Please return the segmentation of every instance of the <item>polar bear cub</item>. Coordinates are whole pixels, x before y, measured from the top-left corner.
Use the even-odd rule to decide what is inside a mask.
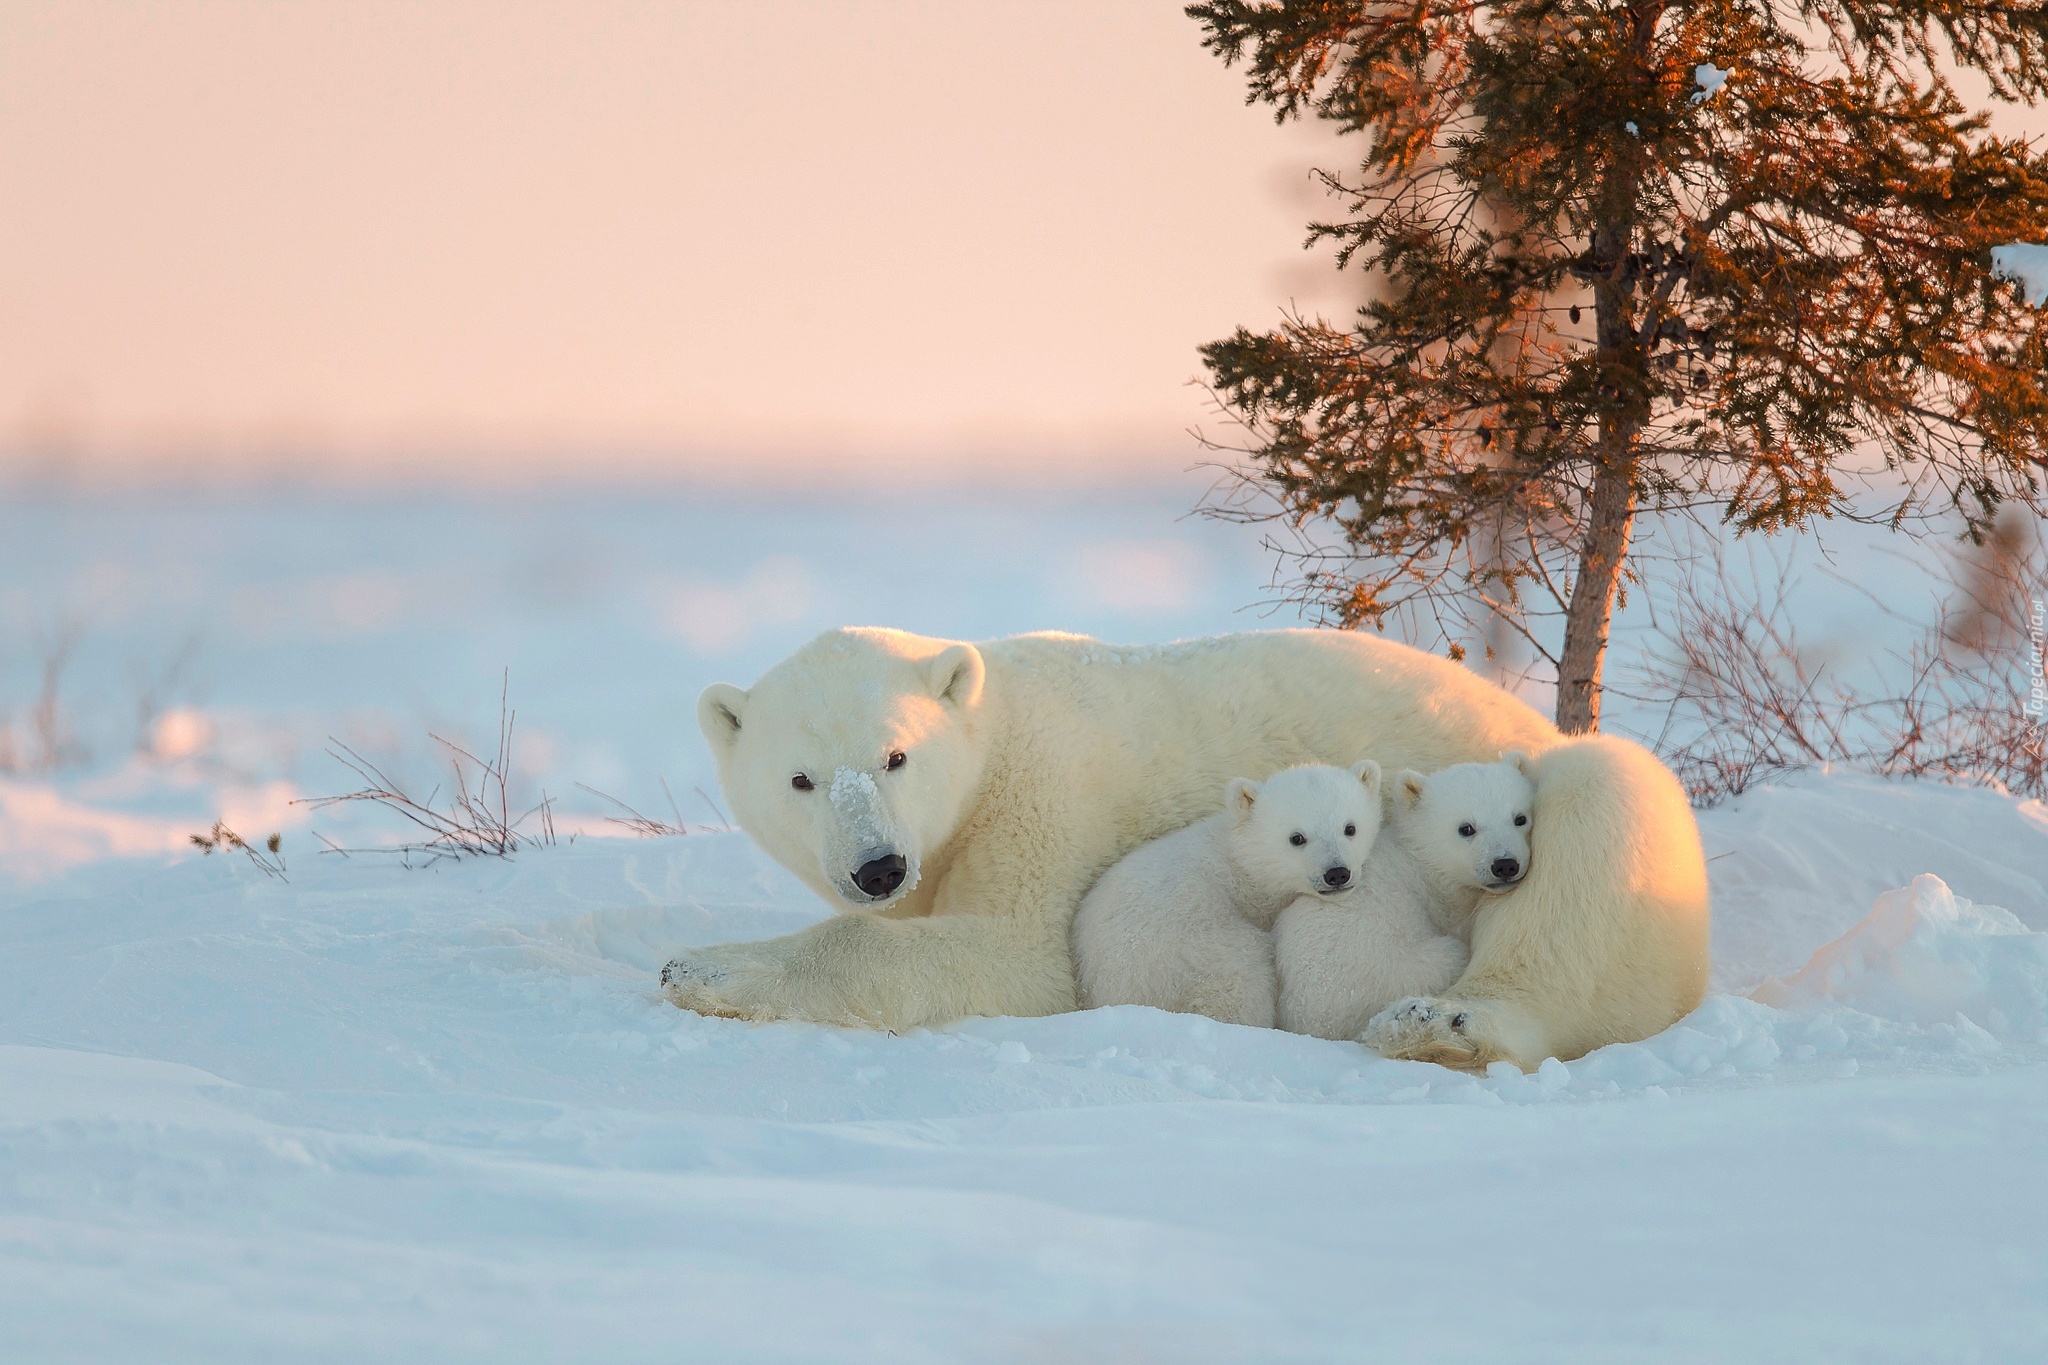
[[[1527,874],[1530,861],[1530,816],[1534,795],[1526,756],[1513,752],[1496,764],[1473,763],[1446,768],[1429,776],[1404,770],[1393,783],[1389,816],[1353,889],[1338,898],[1298,897],[1279,914],[1275,927],[1276,1019],[1283,1029],[1333,1039],[1356,1039],[1376,1013],[1403,997],[1439,995],[1464,973],[1472,924],[1482,897],[1511,889]]]
[[[1381,768],[1369,759],[1348,769],[1312,764],[1282,770],[1262,784],[1238,777],[1227,784],[1223,811],[1141,846],[1110,867],[1081,901],[1071,930],[1076,976],[1081,1005],[1141,1004],[1243,1024],[1273,1027],[1276,1005],[1271,928],[1278,913],[1292,902],[1340,895],[1357,879],[1382,822]]]

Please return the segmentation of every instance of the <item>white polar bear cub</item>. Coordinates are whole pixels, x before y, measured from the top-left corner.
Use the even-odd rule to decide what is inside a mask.
[[[1224,811],[1140,846],[1109,868],[1080,902],[1071,930],[1078,993],[1083,1007],[1136,1003],[1253,1026],[1273,1027],[1276,1007],[1271,927],[1280,910],[1292,901],[1340,894],[1356,880],[1381,823],[1380,766],[1369,760],[1346,769],[1314,764],[1284,769],[1262,784],[1236,777],[1226,786]]]
[[[1404,997],[1439,995],[1463,974],[1468,962],[1471,925],[1482,896],[1511,890],[1529,871],[1530,816],[1535,796],[1526,756],[1512,752],[1500,762],[1457,765],[1427,776],[1404,770],[1394,782],[1390,814],[1353,889],[1338,898],[1300,897],[1282,911],[1276,922],[1277,1021],[1283,1029],[1326,1038],[1356,1040],[1375,1014]]]

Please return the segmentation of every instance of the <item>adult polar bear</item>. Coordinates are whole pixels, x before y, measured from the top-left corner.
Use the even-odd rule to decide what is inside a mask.
[[[1472,1068],[1505,1059],[1524,1067],[1659,1032],[1698,1004],[1707,978],[1707,882],[1694,819],[1676,780],[1640,747],[1609,738],[1567,740],[1525,704],[1453,663],[1367,634],[1306,630],[1247,633],[1158,647],[1116,647],[1068,634],[1029,635],[978,645],[856,627],[823,634],[768,671],[751,691],[716,683],[699,700],[699,718],[742,828],[843,913],[786,938],[686,950],[663,969],[663,983],[677,1004],[707,1014],[908,1028],[974,1015],[1044,1015],[1076,1007],[1067,936],[1076,905],[1100,873],[1135,846],[1215,812],[1230,777],[1262,778],[1288,765],[1377,759],[1387,772],[1495,760],[1508,749],[1535,755],[1532,870],[1516,889],[1488,900],[1473,923],[1471,966],[1443,1000],[1411,1006],[1373,1039],[1389,1054]]]

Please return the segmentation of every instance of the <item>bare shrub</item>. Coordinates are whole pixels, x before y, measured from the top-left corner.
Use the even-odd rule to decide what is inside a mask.
[[[76,652],[80,631],[68,624],[42,639],[38,661],[39,681],[37,695],[19,722],[0,710],[0,772],[23,774],[49,774],[87,761],[90,753],[77,735],[71,712],[63,697],[63,680]]]
[[[1955,566],[1958,595],[1907,649],[1879,656],[1866,680],[1844,676],[1803,649],[1786,604],[1792,581],[1783,558],[1767,573],[1735,574],[1718,547],[1675,579],[1673,607],[1658,624],[1662,649],[1638,671],[1643,692],[1669,699],[1663,726],[1652,745],[1679,776],[1695,805],[1708,806],[1742,792],[1768,773],[1835,763],[1876,773],[1997,785],[2017,795],[2048,798],[2048,759],[2036,696],[2043,680],[2037,608],[2048,572],[2039,538],[2022,522],[2015,531],[2003,525]],[[1893,620],[1906,620],[1887,603],[1877,603]]]
[[[417,797],[360,752],[339,740],[330,740],[329,755],[356,775],[363,785],[354,791],[297,802],[315,810],[364,801],[398,814],[420,832],[420,837],[393,846],[347,850],[328,841],[330,851],[346,855],[357,852],[397,854],[410,866],[416,858],[425,864],[468,856],[508,857],[524,848],[553,846],[556,842],[551,799],[543,791],[538,803],[521,811],[512,804],[509,791],[516,713],[509,708],[509,675],[503,684],[496,750],[492,757],[483,759],[462,745],[437,734],[429,734],[451,766],[452,784],[443,803],[443,788],[438,786]]]

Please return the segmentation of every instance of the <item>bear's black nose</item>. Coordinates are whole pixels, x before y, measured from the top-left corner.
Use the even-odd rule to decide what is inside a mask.
[[[1491,872],[1497,882],[1504,882],[1514,880],[1520,875],[1521,867],[1518,861],[1511,857],[1502,857],[1494,860],[1491,866]]]
[[[1326,885],[1333,888],[1345,886],[1350,879],[1350,872],[1348,868],[1340,865],[1328,868],[1323,875],[1323,879]]]
[[[892,893],[903,883],[907,868],[906,860],[901,854],[891,853],[865,862],[853,873],[853,879],[858,888],[869,897],[879,899]]]

